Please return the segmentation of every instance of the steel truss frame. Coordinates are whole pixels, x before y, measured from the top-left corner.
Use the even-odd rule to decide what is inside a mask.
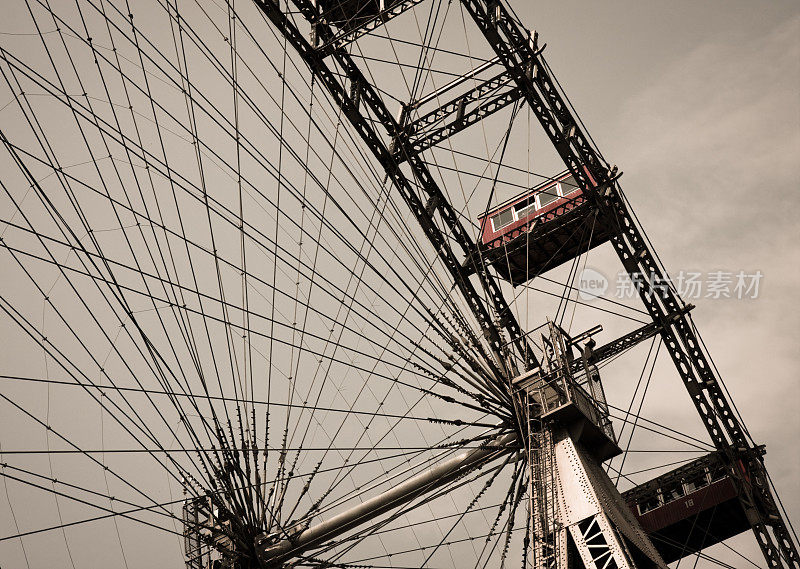
[[[656,289],[651,284],[668,282],[659,264],[622,197],[616,177],[600,154],[593,146],[559,91],[529,33],[518,24],[502,2],[487,0],[461,0],[463,4],[499,58],[511,73],[555,148],[585,193],[594,197],[601,214],[617,230],[610,240],[631,279],[636,275],[649,275],[639,288],[640,296],[654,323],[660,325],[660,333],[674,363],[716,448],[726,453],[732,466],[736,451],[743,452],[754,448],[721,387],[714,368],[709,362],[682,301],[670,287]],[[746,452],[746,472],[736,471],[744,507],[769,568],[800,567],[800,558],[770,489],[763,460],[758,452]],[[526,67],[534,65],[538,73],[526,74]],[[597,188],[590,182],[584,167],[597,183]]]
[[[345,50],[346,45],[422,1],[397,2],[362,26],[335,33],[324,17],[323,10],[311,0],[291,0],[301,15],[311,24],[315,45],[310,44],[281,10],[277,0],[254,0],[323,84],[387,173],[444,263],[485,334],[494,359],[493,371],[501,384],[516,374],[516,364],[509,356],[507,346],[514,346],[527,369],[538,364],[500,289],[495,277],[418,153],[514,101],[524,98],[572,175],[612,229],[611,242],[629,276],[646,275],[637,289],[653,323],[622,339],[610,352],[659,333],[716,448],[727,458],[727,464],[739,487],[742,503],[769,568],[800,568],[798,553],[770,489],[762,457],[739,422],[696,333],[685,304],[670,287],[653,287],[652,282],[667,282],[665,274],[623,198],[616,175],[591,142],[553,79],[532,34],[519,24],[500,0],[460,0],[507,71],[407,126],[406,108],[397,120]],[[508,76],[516,86],[486,101],[495,80]],[[475,272],[490,301],[488,307],[468,277]],[[381,124],[392,141],[388,149],[372,124]],[[401,162],[408,162],[414,177],[413,184],[400,168]],[[439,124],[455,114],[456,119],[431,132],[430,124]],[[332,57],[341,75],[333,73],[324,59]],[[455,242],[465,260],[460,263],[450,243]],[[359,110],[362,102],[373,116],[371,121]],[[446,234],[434,220],[437,213],[447,229]],[[482,101],[467,115],[466,104]],[[510,336],[510,343],[503,342],[502,329]],[[744,472],[735,466],[744,457]],[[498,325],[492,320],[491,309],[498,315]]]
[[[400,15],[409,9],[424,1],[425,0],[390,0],[389,5],[360,25],[356,27],[346,29],[330,37],[323,45],[319,46],[317,50],[323,57],[333,53],[335,50],[346,47],[364,35],[376,29],[395,17]]]
[[[517,395],[528,414],[526,445],[530,475],[530,526],[532,530],[532,568],[537,569],[562,569],[581,566],[587,569],[667,569],[665,564],[645,533],[633,517],[625,502],[601,465],[609,448],[588,433],[599,428],[605,439],[615,447],[612,456],[619,452],[613,432],[604,428],[608,419],[608,412],[599,379],[589,379],[588,365],[585,370],[593,411],[580,401],[589,402],[578,395],[583,391],[572,374],[570,356],[574,341],[552,322],[547,322],[547,331],[542,333],[543,353],[542,370],[528,381],[519,382]]]
[[[402,134],[402,125],[390,112],[381,98],[343,47],[332,50],[328,57],[333,58],[340,71],[349,81],[349,90],[338,74],[334,74],[324,60],[327,55],[317,51],[280,9],[277,0],[255,0],[259,7],[305,61],[319,81],[323,84],[377,159],[410,208],[413,214],[450,273],[485,335],[494,359],[493,371],[501,389],[508,389],[501,379],[515,376],[517,364],[509,355],[508,346],[513,345],[517,350],[517,355],[526,368],[535,367],[538,363],[502,293],[496,278],[475,253],[478,249],[418,153],[408,151]],[[309,0],[292,0],[297,9],[311,24],[317,39],[323,42],[331,40],[335,35],[330,25],[322,19],[322,11]],[[451,240],[459,247],[464,258],[470,260],[500,324],[496,325],[489,308],[469,278],[470,272],[457,257],[451,245]],[[367,107],[392,140],[393,151],[386,146],[372,124],[359,110],[361,102]],[[393,152],[399,152],[411,167],[414,177],[414,185],[404,174]],[[437,212],[448,231],[447,235],[435,222]],[[511,345],[503,340],[500,329],[505,329],[511,340]],[[421,190],[422,195],[418,195],[415,187]]]
[[[521,99],[523,93],[514,83],[509,71],[505,71],[485,81],[463,94],[443,104],[435,109],[411,122],[403,129],[402,136],[407,137],[404,146],[409,152],[419,153],[443,141],[479,121]],[[467,110],[468,105],[477,103],[474,108]],[[402,160],[403,156],[398,153],[398,159]]]

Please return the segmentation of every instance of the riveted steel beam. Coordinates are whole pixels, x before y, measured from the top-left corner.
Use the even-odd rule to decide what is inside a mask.
[[[411,152],[419,153],[437,144],[522,98],[522,92],[514,83],[509,73],[505,71],[498,75],[482,82],[465,93],[418,117],[403,128],[402,134],[407,140],[406,149]]]
[[[346,47],[365,35],[377,29],[396,17],[419,4],[425,0],[383,0],[374,14],[367,14],[362,17],[355,17],[341,23],[338,27],[339,31],[317,48],[319,54],[324,58],[337,49]],[[325,11],[322,16],[325,17]]]
[[[658,284],[669,282],[655,255],[623,198],[613,172],[594,145],[563,95],[536,45],[536,36],[523,28],[500,0],[460,0],[500,60],[513,77],[556,150],[584,192],[593,197],[601,214],[615,230],[611,242],[630,277],[646,275],[639,289],[640,296],[653,322],[665,322],[670,314],[679,313],[685,306],[672,287]],[[667,326],[661,326],[660,334],[682,380],[715,446],[733,459],[734,452],[753,448],[753,444],[737,417],[704,350],[689,315],[681,315]],[[798,552],[771,492],[762,459],[755,453],[747,453],[749,478],[740,476],[737,482],[741,485],[743,506],[747,509],[758,542],[770,568],[800,568]],[[524,71],[531,60],[537,64],[539,74],[531,76]]]
[[[379,162],[411,210],[426,236],[451,274],[455,283],[485,335],[491,354],[484,354],[497,378],[514,376],[519,361],[525,368],[537,365],[536,359],[504,297],[497,281],[480,258],[471,255],[476,246],[456,211],[445,197],[425,163],[414,153],[406,149],[400,121],[393,116],[378,93],[345,50],[339,47],[330,55],[339,73],[333,73],[328,64],[296,27],[274,0],[254,0],[264,13],[306,62],[311,70],[324,86]],[[327,41],[335,35],[332,28],[322,20],[320,8],[309,0],[292,0],[299,13],[310,22],[317,38]],[[451,243],[461,250],[461,256],[472,259],[472,268],[488,298],[488,304],[469,279],[471,271],[464,268]],[[517,360],[511,359],[501,334],[504,327],[517,351]],[[413,170],[413,184],[400,167],[396,153],[404,157]],[[376,129],[376,124],[384,127],[385,133],[395,141],[390,151]],[[435,220],[437,213],[444,226],[444,231]],[[491,313],[492,309],[501,325],[497,325]],[[371,112],[372,121],[364,115]],[[363,113],[356,100],[364,107]],[[426,208],[426,204],[432,204],[432,209]],[[349,88],[356,85],[356,92]]]

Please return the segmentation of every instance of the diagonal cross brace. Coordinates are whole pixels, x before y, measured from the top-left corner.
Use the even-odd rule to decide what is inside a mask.
[[[507,348],[484,300],[469,279],[470,270],[464,268],[451,247],[451,239],[459,246],[464,257],[471,259],[472,270],[476,273],[502,326],[508,334],[526,368],[535,367],[538,363],[497,283],[480,256],[473,254],[477,247],[463,225],[457,213],[445,197],[422,159],[414,153],[406,151],[400,138],[401,126],[388,110],[382,100],[349,55],[342,49],[334,50],[331,56],[358,91],[350,95],[322,58],[281,10],[274,0],[255,0],[258,6],[304,59],[317,78],[321,81],[380,163],[410,208],[427,237],[451,274],[455,283],[485,334],[494,359],[487,357],[502,388],[507,388],[502,379],[516,375],[516,364],[507,357]],[[398,161],[354,102],[355,97],[369,109],[399,146],[401,152],[411,167],[415,178],[413,185],[401,170]],[[310,22],[322,40],[332,37],[333,33],[328,25],[319,21],[319,9],[308,0],[294,0],[295,5],[303,16]],[[437,212],[449,232],[446,236],[433,219]],[[415,186],[422,190],[426,202],[434,205],[430,212],[415,190]]]
[[[652,282],[668,282],[659,264],[622,197],[614,175],[597,149],[593,146],[551,77],[543,58],[535,46],[535,38],[521,28],[499,0],[460,0],[499,58],[511,73],[555,148],[585,193],[593,197],[602,215],[616,231],[610,240],[629,275],[648,275]],[[753,448],[752,442],[736,416],[705,353],[690,318],[685,313],[670,322],[669,316],[684,310],[683,303],[669,286],[656,291],[646,282],[639,289],[640,296],[654,322],[661,325],[660,334],[700,416],[716,447],[730,455],[728,460],[733,461],[733,453]],[[764,465],[757,453],[748,453],[749,481],[740,476],[738,481],[742,488],[743,505],[750,513],[752,527],[770,568],[800,568],[800,556],[770,490]],[[765,529],[771,527],[778,545]],[[535,73],[526,72],[532,64]]]

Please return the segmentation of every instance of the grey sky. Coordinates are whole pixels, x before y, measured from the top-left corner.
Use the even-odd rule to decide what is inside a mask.
[[[800,429],[800,319],[796,294],[800,280],[797,213],[800,209],[800,5],[796,2],[705,1],[701,2],[584,2],[515,2],[517,13],[548,44],[546,57],[606,158],[624,170],[621,184],[668,270],[674,275],[682,271],[760,271],[764,274],[758,299],[696,299],[695,320],[754,439],[768,445],[767,465],[793,521],[800,520],[800,451],[796,442]],[[667,424],[701,436],[694,412],[668,366],[660,368],[645,410]],[[45,374],[41,356],[7,319],[1,319],[0,374]],[[161,558],[180,564],[180,553],[174,537],[153,538],[137,524],[123,524],[131,567],[157,567]],[[122,566],[110,526],[102,535],[104,546],[96,549],[90,527],[70,533],[77,568]],[[10,484],[10,498],[23,530],[58,523],[58,507],[34,492]],[[54,395],[54,413],[80,440],[93,441],[98,427],[97,410],[58,390]],[[4,402],[0,409],[0,442],[4,448],[41,448],[42,436]],[[0,29],[0,45],[12,52],[25,48],[24,38],[10,35],[32,31],[24,2],[12,2]],[[51,534],[28,541],[33,567],[68,566],[63,536]],[[120,459],[117,465],[167,501],[178,486],[152,476],[135,461]],[[636,361],[603,378],[612,394],[628,395],[642,362]],[[25,297],[26,284],[5,255],[0,286],[4,295]],[[0,392],[46,414],[42,392],[1,383]],[[25,567],[18,540],[0,541],[0,567]],[[588,261],[613,279],[619,265],[606,250],[598,250]],[[0,537],[16,533],[5,493],[0,490]],[[24,128],[11,110],[0,110],[0,128],[25,140]],[[752,559],[761,558],[752,536],[744,535],[728,544]],[[743,559],[719,545],[709,552],[738,568]],[[352,394],[345,380],[330,395],[332,403],[342,406]],[[467,203],[470,218],[487,198],[482,193]],[[161,20],[154,20],[153,37],[171,37]],[[64,460],[58,469],[80,475],[82,465]],[[30,314],[42,317],[41,300],[31,295]],[[87,484],[103,485],[99,472],[86,472]],[[69,516],[88,517],[93,509],[66,509]],[[48,472],[47,460],[32,461],[38,472]],[[592,311],[577,314],[580,325],[594,318]],[[266,297],[252,301],[266,313],[269,303]],[[19,179],[9,176],[19,197],[24,195]],[[0,107],[9,101],[6,85],[2,83]],[[642,435],[633,445],[659,444]],[[212,179],[223,185],[231,180],[211,172]],[[63,110],[43,108],[55,117],[65,117]],[[340,272],[332,258],[321,266]],[[125,440],[110,426],[110,440]],[[282,239],[295,239],[283,226]],[[366,203],[353,197],[352,208]],[[260,213],[255,198],[249,206]],[[714,566],[700,561],[698,569]],[[400,80],[386,75],[387,83]],[[142,417],[149,417],[141,402]],[[11,163],[3,156],[2,168]]]

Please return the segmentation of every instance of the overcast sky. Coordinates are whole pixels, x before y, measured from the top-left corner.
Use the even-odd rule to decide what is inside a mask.
[[[668,270],[674,276],[682,271],[763,273],[758,299],[688,299],[698,306],[692,315],[754,440],[767,444],[767,465],[793,521],[800,520],[800,450],[796,442],[800,429],[800,313],[797,296],[800,279],[799,224],[795,217],[800,209],[800,6],[797,2],[699,1],[649,2],[635,1],[588,2],[584,1],[516,1],[517,14],[547,42],[546,57],[606,158],[623,170],[622,187]],[[23,2],[13,3],[8,24],[0,23],[0,46],[10,34],[29,31]],[[0,542],[0,566],[7,569],[21,563],[20,551],[10,542]],[[21,363],[11,340],[0,346],[0,366],[17,369]],[[761,557],[752,536],[746,535],[731,541],[732,545],[755,560]],[[653,414],[669,414],[669,397],[651,402]],[[721,547],[713,553],[738,567],[741,560]],[[671,417],[676,421],[694,412],[684,403]],[[4,529],[13,530],[4,497],[2,501]],[[7,426],[2,437],[3,447],[14,446]]]

